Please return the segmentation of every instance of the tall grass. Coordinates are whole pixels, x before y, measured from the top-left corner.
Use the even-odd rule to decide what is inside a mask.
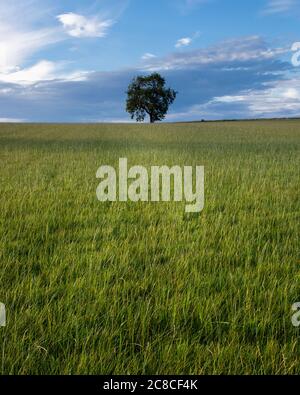
[[[291,305],[300,300],[299,261],[299,175],[300,121],[258,121],[254,122],[145,125],[27,125],[4,124],[0,126],[0,162],[1,168],[0,215],[0,301],[6,304],[8,325],[0,330],[0,373],[6,374],[299,374],[299,330],[291,325]],[[127,157],[130,165],[204,165],[206,173],[205,188],[205,209],[201,214],[189,215],[184,213],[184,203],[99,203],[96,198],[97,180],[95,176],[98,167],[105,164],[117,166],[119,157]]]

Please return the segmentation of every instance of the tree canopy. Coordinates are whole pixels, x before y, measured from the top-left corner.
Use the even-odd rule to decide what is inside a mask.
[[[168,111],[169,107],[174,101],[178,93],[172,89],[165,87],[166,81],[159,73],[154,73],[148,76],[139,76],[133,79],[132,83],[128,86],[127,95],[126,111],[130,114],[132,119],[136,118],[136,122],[143,122],[146,116],[148,115],[151,123],[163,120]]]

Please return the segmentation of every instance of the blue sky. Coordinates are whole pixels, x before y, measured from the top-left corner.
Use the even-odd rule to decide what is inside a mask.
[[[166,77],[168,84],[179,92],[178,97],[167,116],[166,121],[182,121],[186,120],[300,116],[300,51],[300,28],[300,0],[97,0],[17,0],[0,0],[0,121],[95,122],[127,122],[131,120],[124,110],[126,88],[134,76],[157,71]]]

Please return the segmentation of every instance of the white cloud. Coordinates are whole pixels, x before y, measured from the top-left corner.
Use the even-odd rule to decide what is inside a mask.
[[[142,60],[147,60],[156,58],[156,55],[155,55],[151,53],[146,53],[142,56]]]
[[[188,46],[192,43],[192,38],[188,37],[187,37],[179,39],[176,43],[175,46],[177,48]]]
[[[13,92],[13,89],[11,88],[1,88],[0,91],[0,95],[5,95],[9,94]]]
[[[0,80],[1,82],[17,84],[22,85],[30,85],[42,81],[64,80],[81,81],[86,79],[87,72],[82,72],[78,71],[76,72],[68,73],[64,71],[65,64],[62,62],[53,62],[42,60],[30,67],[16,70],[16,71],[1,73],[0,71]],[[5,88],[6,92],[1,93],[10,93],[6,90],[9,88]]]
[[[29,56],[48,45],[56,43],[62,40],[56,28],[48,28],[33,30],[20,29],[12,23],[3,23],[0,17],[0,72],[16,70]]]
[[[250,36],[238,39],[228,40],[215,46],[182,53],[183,52],[177,52],[162,58],[153,59],[149,59],[147,64],[145,66],[145,70],[153,71],[166,70],[178,70],[190,67],[198,67],[213,64],[217,65],[222,64],[254,61],[270,59],[274,59],[280,55],[290,52],[290,48],[276,48],[272,49],[267,47],[266,43],[258,36]]]
[[[75,37],[105,37],[107,33],[108,28],[114,23],[112,20],[103,20],[98,17],[92,17],[88,18],[82,15],[70,12],[63,14],[57,16],[57,18],[62,24],[65,30],[70,36]]]
[[[24,119],[12,118],[0,118],[0,123],[16,123],[25,122],[25,120]]]
[[[294,88],[289,88],[283,92],[283,97],[289,99],[294,99],[299,100],[300,98],[300,91]]]
[[[269,0],[263,12],[266,14],[270,14],[283,13],[287,12],[294,8],[297,4],[297,0]]]
[[[14,84],[29,85],[39,81],[48,81],[58,79],[69,80],[69,79],[78,81],[84,79],[86,73],[79,71],[68,72],[65,70],[67,65],[63,62],[40,59],[40,60],[35,59],[33,65],[31,60],[33,55],[53,44],[57,44],[62,42],[68,38],[64,33],[61,27],[54,17],[55,13],[54,9],[48,10],[46,1],[42,8],[38,0],[23,0],[20,4],[14,1],[5,3],[0,1],[0,81]],[[74,20],[75,25],[69,25],[72,21],[66,15],[66,19],[62,17],[66,24],[66,28],[71,36],[73,34],[89,35],[90,34],[103,35],[105,30],[109,23],[108,21],[99,21],[98,17],[90,20],[74,14],[78,18]]]
[[[62,77],[54,73],[58,68],[58,64],[63,62],[52,62],[34,59],[35,64],[32,65],[32,56],[52,45],[61,43],[68,38],[60,25],[55,19],[55,8],[52,4],[48,9],[49,2],[45,0],[42,6],[40,1],[36,0],[28,0],[5,2],[0,0],[0,80],[13,83],[31,84],[36,81],[59,78]],[[106,33],[107,28],[113,23],[112,20],[101,20],[98,15],[89,19],[83,16],[76,14],[70,13],[57,16],[68,35],[76,37],[103,37]],[[73,73],[73,78],[82,78],[82,73],[77,72]]]
[[[30,67],[11,72],[5,73],[0,73],[0,81],[8,83],[27,84],[31,84],[37,81],[54,79],[54,71],[56,70],[55,63],[47,61],[41,61],[36,64]]]
[[[213,101],[213,102],[228,103],[234,103],[241,102],[245,101],[245,96],[241,95],[236,95],[232,96],[226,95],[228,96],[223,96],[214,98]]]
[[[234,95],[230,95],[215,97],[208,101],[202,104],[195,104],[180,112],[167,114],[166,119],[170,121],[183,120],[217,119],[260,118],[298,117],[300,112],[300,79],[291,79],[293,80],[276,81],[265,85],[265,89],[257,90],[247,90]]]
[[[253,116],[298,116],[300,111],[300,79],[292,79],[290,80],[285,80],[273,82],[265,85],[265,89],[261,90],[252,90],[235,95],[229,96],[217,97],[212,100],[210,104],[217,103],[232,103],[243,102]]]
[[[198,31],[194,33],[192,37],[185,37],[178,40],[175,45],[175,48],[179,48],[184,47],[191,45],[192,42],[200,36],[200,32]]]

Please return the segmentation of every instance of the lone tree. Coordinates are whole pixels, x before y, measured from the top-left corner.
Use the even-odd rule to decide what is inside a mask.
[[[177,92],[165,86],[166,81],[159,73],[154,73],[148,76],[139,76],[133,79],[132,83],[129,85],[127,93],[127,100],[126,111],[130,114],[132,119],[136,118],[136,122],[143,122],[147,113],[152,123],[163,120],[168,111],[170,104],[172,104],[176,98]]]

